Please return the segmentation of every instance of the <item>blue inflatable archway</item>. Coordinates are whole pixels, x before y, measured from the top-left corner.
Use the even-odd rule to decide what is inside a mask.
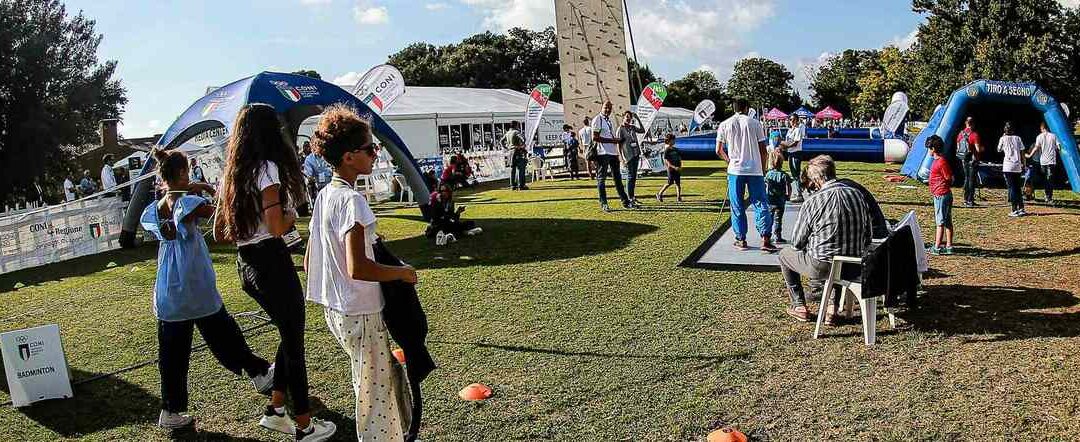
[[[905,175],[925,181],[932,161],[925,148],[925,140],[933,133],[945,140],[947,152],[954,152],[955,140],[961,130],[968,115],[976,115],[976,124],[984,143],[984,150],[996,155],[998,135],[987,129],[1008,119],[1019,125],[1018,132],[1028,147],[1033,143],[1038,121],[1045,121],[1049,130],[1056,135],[1062,148],[1060,157],[1073,192],[1080,193],[1080,159],[1072,127],[1057,100],[1033,83],[1015,83],[987,80],[977,80],[954,92],[946,104],[937,109],[926,127],[915,140],[901,171]],[[1000,131],[1000,126],[993,129]]]
[[[305,119],[318,114],[330,104],[344,103],[356,109],[372,121],[373,132],[390,154],[414,192],[415,198],[422,206],[427,205],[429,192],[416,162],[403,141],[389,125],[358,98],[336,85],[310,77],[281,73],[263,72],[226,85],[197,100],[175,120],[158,141],[158,146],[168,149],[179,147],[199,134],[215,129],[231,130],[235,119],[242,107],[250,103],[265,103],[273,106],[283,119],[290,142],[296,138],[300,126]],[[134,246],[140,214],[152,198],[153,181],[145,180],[136,184],[124,220],[120,240],[122,247]],[[143,174],[151,172],[155,166],[151,156],[142,169]]]

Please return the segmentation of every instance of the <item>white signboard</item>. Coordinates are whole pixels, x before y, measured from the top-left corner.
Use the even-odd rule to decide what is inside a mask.
[[[92,196],[83,199],[23,214],[0,218],[0,274],[26,268],[38,266],[119,248],[119,235],[127,203],[118,196]]]
[[[2,354],[6,376],[12,402],[15,407],[22,407],[41,400],[73,397],[70,381],[69,371],[63,350],[58,325],[52,324],[33,328],[13,331],[0,334],[0,350]]]

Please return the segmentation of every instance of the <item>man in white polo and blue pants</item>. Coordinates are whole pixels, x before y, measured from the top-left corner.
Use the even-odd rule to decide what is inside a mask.
[[[764,180],[763,159],[767,158],[766,152],[767,140],[760,122],[747,116],[748,101],[740,98],[734,101],[735,115],[721,123],[717,131],[716,150],[718,156],[727,161],[728,197],[731,208],[731,225],[735,235],[734,247],[739,250],[748,250],[746,238],[748,224],[745,212],[747,208],[743,195],[749,193],[749,202],[754,210],[756,228],[763,240],[760,250],[772,253],[780,250],[771,242],[772,216],[769,208]]]

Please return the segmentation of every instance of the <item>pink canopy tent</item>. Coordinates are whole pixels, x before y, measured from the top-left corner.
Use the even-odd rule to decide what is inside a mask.
[[[781,120],[787,118],[788,114],[785,113],[774,107],[770,111],[765,114],[764,118],[767,120]]]
[[[826,108],[816,114],[815,118],[823,120],[838,120],[843,118],[842,114],[834,109],[830,106],[827,106]]]

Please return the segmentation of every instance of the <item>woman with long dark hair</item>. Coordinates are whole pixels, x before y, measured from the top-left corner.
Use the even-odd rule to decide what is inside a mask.
[[[269,316],[279,332],[281,340],[277,350],[271,401],[260,421],[260,426],[296,436],[294,440],[323,441],[337,431],[334,423],[311,418],[304,348],[305,309],[304,292],[293,262],[282,236],[294,227],[296,216],[295,207],[306,200],[304,179],[294,149],[290,147],[275,109],[267,104],[249,104],[240,111],[228,142],[228,157],[222,179],[219,208],[214,223],[215,235],[219,238],[235,241],[238,247],[237,265],[243,290],[257,302]],[[291,398],[293,407],[293,420],[285,411],[286,392]]]

